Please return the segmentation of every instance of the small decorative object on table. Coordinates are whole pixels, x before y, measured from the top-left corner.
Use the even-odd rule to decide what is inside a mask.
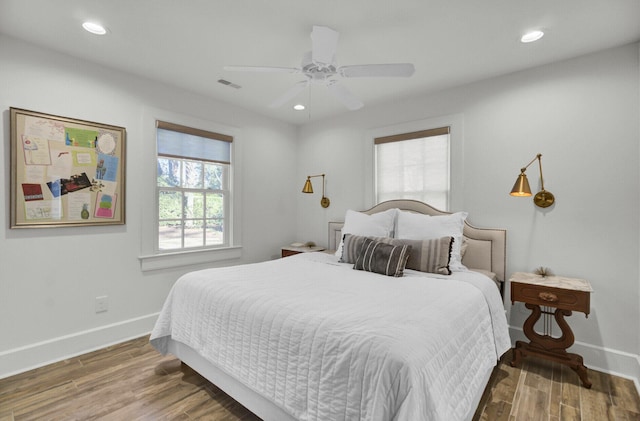
[[[517,341],[511,366],[517,366],[521,358],[532,355],[567,365],[577,373],[586,388],[590,388],[592,384],[589,380],[582,356],[565,351],[573,344],[575,339],[572,331],[564,317],[571,315],[573,310],[583,312],[588,317],[590,310],[590,295],[593,290],[589,282],[583,279],[569,278],[557,276],[544,276],[537,274],[519,272],[513,274],[510,279],[511,285],[511,298],[512,304],[516,301],[523,302],[532,312],[524,323],[523,328],[524,333],[531,342]],[[556,322],[561,329],[562,335],[557,338],[550,336],[551,326],[550,315],[554,315]],[[544,313],[544,331],[541,335],[535,331],[534,326]],[[553,313],[549,307],[556,308]],[[548,269],[542,268],[546,274]]]
[[[536,269],[535,274],[542,276],[542,277],[553,276],[553,274],[550,269],[542,266],[540,266],[540,267]]]
[[[281,257],[285,257],[301,253],[313,252],[320,251],[324,251],[325,249],[324,247],[320,247],[316,246],[314,242],[310,241],[306,243],[293,243],[289,246],[282,247],[281,252]]]

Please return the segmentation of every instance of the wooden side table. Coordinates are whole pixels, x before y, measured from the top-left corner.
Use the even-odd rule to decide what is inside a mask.
[[[567,365],[577,373],[585,388],[591,388],[592,383],[588,379],[587,370],[580,355],[566,351],[574,342],[575,338],[571,329],[564,317],[572,315],[572,311],[583,312],[587,318],[590,311],[590,295],[593,291],[589,282],[582,279],[553,276],[544,276],[528,273],[517,272],[510,277],[512,305],[515,301],[523,302],[532,312],[523,325],[523,331],[530,342],[517,341],[511,365],[515,367],[524,356],[532,355]],[[547,319],[550,315],[554,315],[556,322],[560,328],[562,333],[560,337],[552,337],[549,333],[551,325]],[[543,313],[545,318],[544,330],[543,334],[537,333],[533,328]],[[556,308],[554,313],[549,307]]]
[[[281,248],[281,257],[285,257],[301,253],[311,252],[324,251],[326,248],[315,246],[310,247],[308,246],[286,246]]]

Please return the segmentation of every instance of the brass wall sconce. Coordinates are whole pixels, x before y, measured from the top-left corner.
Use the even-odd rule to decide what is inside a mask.
[[[533,200],[536,206],[544,208],[551,206],[555,200],[554,196],[552,193],[545,190],[544,185],[543,175],[541,161],[541,154],[537,154],[537,156],[528,164],[523,168],[521,168],[521,172],[516,181],[510,193],[511,196],[522,197],[530,197],[532,194],[525,172],[528,167],[537,159],[539,163],[541,186],[541,191],[536,194]]]
[[[313,193],[313,189],[310,178],[315,177],[322,177],[323,181],[323,185],[322,196],[320,203],[323,208],[327,208],[330,204],[330,200],[325,196],[325,174],[321,174],[317,175],[307,176],[307,179],[302,190],[303,193]]]

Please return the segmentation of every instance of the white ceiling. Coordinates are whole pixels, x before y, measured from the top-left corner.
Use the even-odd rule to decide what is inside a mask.
[[[368,106],[389,102],[528,68],[640,40],[640,0],[259,0],[0,0],[0,32],[64,53],[192,91],[294,124],[302,124],[349,111],[320,85],[315,85],[279,109],[268,109],[269,103],[303,77],[295,74],[225,72],[224,65],[244,65],[298,67],[303,54],[311,48],[310,33],[313,25],[328,26],[340,32],[337,55],[338,65],[413,62],[417,70],[411,78],[343,79],[342,83]],[[80,24],[87,19],[108,27],[108,35],[98,36],[83,31]],[[520,44],[519,37],[530,29],[543,29],[547,35],[534,44]],[[216,82],[221,78],[242,86],[237,90]],[[294,103],[303,103],[309,108],[301,112],[292,110]]]

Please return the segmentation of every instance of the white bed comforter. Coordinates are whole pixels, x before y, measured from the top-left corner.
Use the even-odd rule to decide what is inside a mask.
[[[503,304],[494,283],[485,276],[472,272],[460,272],[448,277],[438,277],[407,270],[403,278],[395,278],[353,270],[352,265],[337,263],[336,257],[322,253],[307,253],[268,262],[192,272],[181,277],[170,292],[151,336],[151,342],[160,352],[167,353],[167,338],[184,343],[213,363],[300,420],[338,421],[343,420],[459,420],[472,411],[473,398],[484,386],[484,375],[510,346]]]

